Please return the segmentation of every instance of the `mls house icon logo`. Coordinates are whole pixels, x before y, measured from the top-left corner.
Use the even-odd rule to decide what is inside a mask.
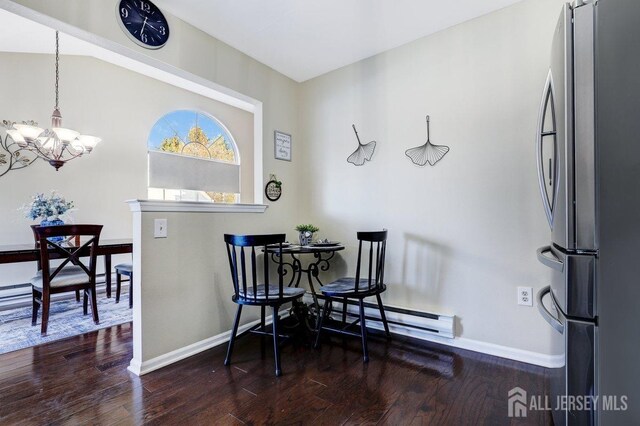
[[[527,417],[527,392],[519,387],[515,387],[508,392],[508,417]]]

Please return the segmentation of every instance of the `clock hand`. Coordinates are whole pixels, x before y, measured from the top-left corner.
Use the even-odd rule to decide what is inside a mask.
[[[145,17],[142,28],[140,34],[141,35],[143,34],[145,26],[146,26],[146,23],[148,18],[146,17]]]

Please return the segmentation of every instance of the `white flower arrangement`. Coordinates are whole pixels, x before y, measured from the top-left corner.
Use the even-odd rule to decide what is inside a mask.
[[[26,218],[33,220],[42,219],[42,220],[57,219],[62,215],[66,213],[74,207],[73,201],[68,202],[62,197],[58,195],[55,191],[51,191],[50,196],[46,197],[43,193],[39,193],[32,197],[31,203],[24,205],[21,209],[25,215]]]

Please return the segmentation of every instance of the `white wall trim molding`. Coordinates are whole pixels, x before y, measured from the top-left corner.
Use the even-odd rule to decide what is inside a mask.
[[[145,361],[140,361],[135,358],[131,360],[128,370],[139,376],[146,374],[194,355],[216,346],[223,344],[229,341],[232,330],[229,330],[214,336],[175,350],[170,352]],[[260,322],[256,320],[242,326],[238,330],[238,334],[242,333]]]
[[[132,212],[169,212],[192,213],[264,213],[268,206],[261,204],[230,204],[202,202],[178,201],[150,200],[126,200]]]
[[[216,346],[226,343],[230,340],[231,329],[217,335],[200,341],[159,356],[146,361],[140,361],[135,358],[132,359],[128,368],[129,371],[139,376],[146,374],[194,355]],[[259,319],[243,325],[238,328],[238,335],[246,331],[260,322]],[[289,309],[279,311],[281,319],[289,316]],[[271,324],[272,320],[272,316],[266,316],[265,325]]]
[[[549,355],[495,344],[464,338],[457,338],[450,342],[451,346],[455,346],[459,348],[473,351],[504,358],[549,368],[558,368],[564,365],[564,355]]]
[[[470,339],[462,338],[452,338],[440,337],[424,331],[412,329],[390,324],[390,329],[392,333],[463,349],[549,368],[558,368],[564,365],[564,358],[560,355],[553,356]],[[229,341],[232,332],[229,330],[214,336],[143,362],[139,361],[135,358],[131,360],[128,370],[139,376],[146,374]],[[260,320],[256,320],[239,327],[239,334],[258,324]],[[377,322],[369,322],[368,328],[383,330],[382,324]],[[283,317],[288,313],[281,312]]]
[[[397,334],[431,342],[438,343],[449,346],[522,362],[549,368],[558,368],[564,366],[564,357],[561,355],[549,355],[486,342],[460,337],[451,338],[443,337],[424,331],[390,324],[390,331]],[[377,322],[370,322],[367,327],[380,330],[384,329],[382,324]]]
[[[433,314],[439,316],[439,320],[431,320],[406,314],[386,311],[386,315],[389,320],[409,325],[405,325],[389,323],[390,331],[395,334],[432,342],[463,349],[549,368],[559,368],[565,363],[562,355],[557,356],[544,354],[461,337],[455,337],[454,324],[454,315],[447,315]],[[364,312],[368,317],[379,318],[379,314],[377,309],[367,307]],[[384,330],[382,323],[374,320],[367,323],[368,328],[379,330]],[[434,332],[411,327],[411,324],[434,329],[438,331]],[[347,310],[351,313],[357,314],[357,307],[350,305]],[[340,320],[341,305],[336,311],[334,319]]]
[[[549,368],[558,368],[563,366],[565,358],[561,355],[549,355],[481,341],[460,337],[451,338],[447,326],[444,334],[440,335],[427,331],[395,324],[389,324],[391,333],[457,348],[485,354]],[[132,359],[128,369],[135,374],[142,375],[158,369],[229,341],[231,331],[228,330],[215,336],[175,350],[168,353],[143,362]],[[407,324],[415,324],[418,317],[403,314],[387,312],[387,318]],[[382,323],[377,321],[369,321],[367,325],[370,329],[383,330]],[[240,327],[238,333],[242,333],[259,322],[256,320]],[[374,316],[376,311],[367,307],[367,316]],[[447,325],[452,316],[443,316]],[[288,316],[288,310],[281,312],[281,317]],[[354,306],[349,306],[351,312]],[[434,327],[434,322],[429,326]]]

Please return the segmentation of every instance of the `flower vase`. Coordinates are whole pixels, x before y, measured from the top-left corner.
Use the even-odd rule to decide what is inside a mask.
[[[313,233],[308,231],[301,231],[303,232],[299,232],[299,244],[302,246],[306,246],[310,244],[312,242],[313,238]]]
[[[64,222],[58,218],[56,218],[52,220],[45,219],[41,221],[40,226],[57,226],[64,225]],[[57,237],[52,237],[48,238],[49,241],[54,242],[60,242],[64,240],[66,238],[63,236],[55,236]]]

